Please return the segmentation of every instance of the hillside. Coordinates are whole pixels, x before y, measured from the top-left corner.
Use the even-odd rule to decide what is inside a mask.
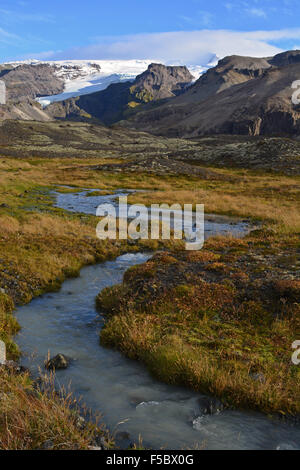
[[[194,78],[186,67],[178,66],[165,66],[161,64],[150,64],[147,70],[141,74],[137,76],[133,82],[129,81],[122,83],[111,84],[107,89],[94,93],[67,100],[60,103],[54,103],[47,108],[47,113],[56,118],[93,117],[108,125],[125,118],[129,115],[130,110],[134,109],[143,104],[168,98],[177,96],[184,92]]]
[[[189,89],[181,96],[170,99],[163,103],[151,104],[130,117],[124,125],[162,135],[190,137],[213,134],[277,135],[294,135],[299,133],[300,120],[299,107],[292,103],[292,83],[300,78],[300,51],[292,51],[280,54],[272,58],[260,59],[234,56],[225,58],[219,62],[217,66],[209,70]]]

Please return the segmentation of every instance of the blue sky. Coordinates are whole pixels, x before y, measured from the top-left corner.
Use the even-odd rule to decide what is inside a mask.
[[[221,56],[235,53],[259,56],[270,55],[282,49],[300,48],[300,0],[260,0],[246,1],[240,0],[212,1],[192,0],[84,0],[54,0],[41,2],[37,0],[0,0],[0,61],[28,58],[55,59],[114,59],[149,58],[189,63],[204,62],[214,54]]]

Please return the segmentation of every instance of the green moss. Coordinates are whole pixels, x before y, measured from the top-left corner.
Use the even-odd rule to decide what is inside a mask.
[[[130,101],[128,104],[128,107],[131,108],[135,108],[141,104],[139,103],[134,101]]]
[[[137,93],[135,93],[135,97],[140,100],[140,101],[144,103],[148,103],[152,101],[153,101],[154,97],[153,97],[152,93],[144,89]]]

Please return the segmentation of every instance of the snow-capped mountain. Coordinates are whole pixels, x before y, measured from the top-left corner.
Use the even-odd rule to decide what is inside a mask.
[[[45,64],[53,67],[55,76],[64,82],[64,89],[62,93],[55,95],[38,97],[37,100],[44,108],[54,102],[61,101],[73,97],[88,94],[106,89],[110,84],[125,81],[133,80],[140,74],[146,70],[151,63],[155,62],[162,63],[158,60],[81,60],[51,61],[25,60],[8,64],[14,68],[23,65],[38,65]],[[198,79],[202,73],[206,71],[212,64],[204,66],[197,65],[188,67],[193,76]],[[178,65],[168,63],[167,65]]]

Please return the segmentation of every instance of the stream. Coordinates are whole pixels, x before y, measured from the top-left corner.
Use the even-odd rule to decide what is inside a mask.
[[[141,436],[145,447],[173,449],[300,449],[300,427],[270,419],[260,413],[226,410],[219,414],[202,416],[198,401],[203,395],[184,388],[167,385],[153,379],[142,364],[128,359],[116,351],[104,348],[99,343],[99,333],[105,320],[95,311],[95,298],[101,289],[121,282],[124,272],[131,266],[145,262],[152,254],[139,253],[122,255],[115,260],[83,268],[78,278],[66,280],[59,292],[43,295],[33,300],[27,305],[18,308],[16,314],[22,328],[16,340],[24,355],[21,363],[28,367],[38,376],[49,350],[52,356],[62,353],[73,359],[68,369],[56,372],[57,385],[70,386],[72,391],[77,398],[82,397],[82,401],[95,412],[102,414],[102,419],[110,431],[116,433],[117,443],[124,448]],[[104,198],[112,202],[116,195],[86,197],[83,193],[63,194],[57,193],[56,205],[65,209],[86,213],[95,213],[95,208]],[[214,218],[206,224],[213,233],[220,233],[226,230],[234,234],[244,232],[250,228],[243,222],[234,223],[229,219],[220,218],[219,222]]]

